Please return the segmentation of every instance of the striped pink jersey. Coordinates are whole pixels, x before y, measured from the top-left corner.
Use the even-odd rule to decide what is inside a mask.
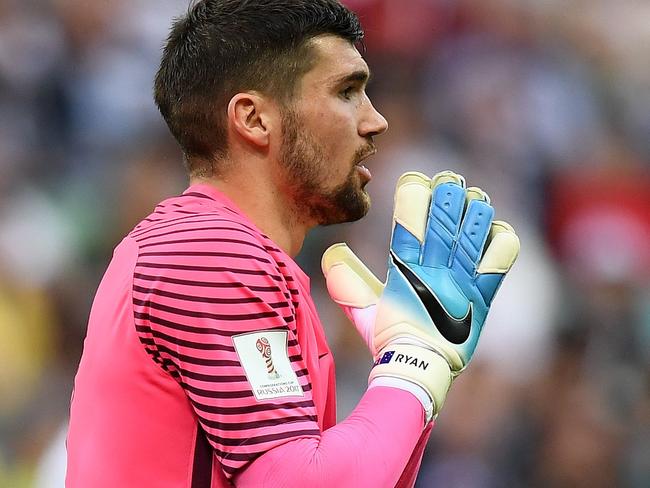
[[[75,382],[68,439],[67,487],[227,487],[231,478],[261,454],[296,438],[318,438],[322,432],[335,424],[334,366],[309,290],[309,280],[292,259],[267,238],[225,197],[207,185],[195,185],[180,196],[164,201],[119,244],[93,303],[83,354]]]

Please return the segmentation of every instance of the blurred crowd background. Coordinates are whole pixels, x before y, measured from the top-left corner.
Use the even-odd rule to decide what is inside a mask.
[[[381,277],[385,274],[393,185],[401,172],[414,169],[430,174],[450,167],[490,193],[499,217],[514,224],[523,243],[521,256],[495,303],[472,367],[457,381],[438,421],[422,466],[417,487],[649,487],[650,478],[650,1],[641,0],[349,0],[343,2],[359,13],[366,31],[366,57],[375,75],[368,92],[391,126],[379,140],[380,154],[369,163],[375,179],[368,185],[375,204],[367,218],[357,223],[318,229],[310,235],[298,260],[312,278],[313,292],[337,360],[340,418],[346,417],[364,391],[371,360],[357,334],[327,297],[319,269],[320,254],[331,243],[344,239]],[[96,287],[118,241],[163,198],[181,192],[186,184],[181,155],[152,104],[152,80],[171,18],[187,9],[185,0],[0,0],[0,487],[62,487],[65,429],[73,378],[80,356],[88,313]]]

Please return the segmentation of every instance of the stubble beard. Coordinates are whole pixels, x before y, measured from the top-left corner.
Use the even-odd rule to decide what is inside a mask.
[[[351,169],[344,182],[332,189],[328,189],[328,179],[330,174],[327,169],[329,163],[325,150],[310,134],[300,127],[299,116],[290,110],[285,110],[283,117],[283,143],[280,156],[282,165],[285,169],[290,182],[290,189],[298,211],[306,213],[308,217],[319,225],[328,225],[359,220],[366,215],[370,207],[370,198],[359,178],[354,161],[364,149],[360,149],[350,162]]]

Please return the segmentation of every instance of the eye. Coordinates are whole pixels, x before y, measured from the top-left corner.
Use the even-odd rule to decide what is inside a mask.
[[[355,90],[355,86],[349,86],[340,92],[341,97],[347,100],[350,100]]]

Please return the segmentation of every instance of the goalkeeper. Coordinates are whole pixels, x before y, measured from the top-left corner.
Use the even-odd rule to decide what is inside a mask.
[[[364,92],[370,71],[354,44],[364,36],[356,16],[335,0],[206,0],[194,2],[187,15],[176,21],[167,42],[155,83],[155,101],[184,153],[190,181],[186,192],[161,203],[119,243],[94,299],[71,405],[66,484],[67,488],[162,487],[412,487],[434,421],[456,376],[462,373],[472,358],[494,295],[518,255],[519,241],[509,225],[495,220],[488,196],[480,188],[467,188],[462,177],[449,171],[432,176],[406,172],[397,184],[386,282],[381,283],[343,243],[333,246],[323,255],[322,266],[330,293],[364,337],[374,362],[367,391],[350,417],[337,424],[333,359],[309,291],[309,280],[291,258],[299,251],[306,233],[315,226],[357,220],[366,214],[370,201],[365,188],[372,176],[364,163],[375,151],[374,139],[388,128]]]

